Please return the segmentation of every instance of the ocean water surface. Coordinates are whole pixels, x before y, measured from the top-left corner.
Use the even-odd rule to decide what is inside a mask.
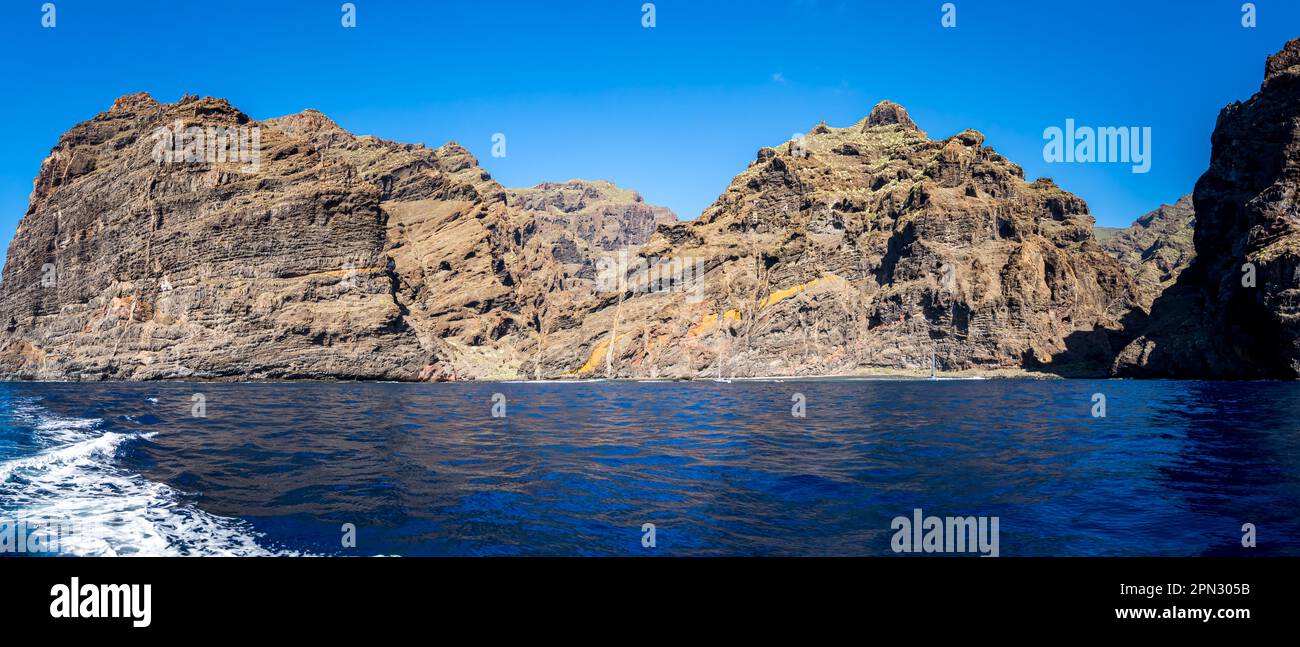
[[[0,520],[69,519],[75,528],[61,539],[60,552],[84,555],[891,555],[891,520],[921,507],[927,515],[1000,517],[1000,555],[1300,555],[1300,384],[1275,382],[790,380],[785,382],[384,384],[366,383],[195,384],[191,383],[0,383]],[[1244,523],[1256,525],[1257,548],[1240,546]],[[656,546],[642,547],[644,523],[655,524]],[[1095,392],[1106,397],[1106,417],[1092,416]],[[505,417],[492,417],[495,393],[505,396]],[[355,526],[355,547],[343,547],[344,523]],[[194,394],[202,394],[205,416],[193,416]],[[791,415],[800,393],[807,416]]]

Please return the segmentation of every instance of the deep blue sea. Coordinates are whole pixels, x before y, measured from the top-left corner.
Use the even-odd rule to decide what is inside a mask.
[[[891,520],[921,507],[925,515],[998,516],[1001,555],[1300,555],[1300,384],[1275,382],[826,380],[781,382],[376,384],[0,383],[0,520],[71,519],[76,528],[60,544],[63,553],[93,555],[891,555]],[[1255,524],[1257,547],[1241,547],[1244,523]],[[1093,417],[1095,393],[1106,396],[1106,417]],[[504,417],[492,417],[495,392],[504,395]],[[654,524],[655,547],[643,547],[645,523]],[[793,416],[796,394],[802,394],[806,417]],[[355,546],[344,546],[346,523],[355,528]],[[204,417],[194,415],[194,395],[202,395]]]

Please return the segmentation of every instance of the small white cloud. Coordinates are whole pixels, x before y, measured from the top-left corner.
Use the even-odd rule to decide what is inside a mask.
[[[783,84],[787,82],[785,78],[781,72],[774,72],[771,77],[774,82],[781,83]]]

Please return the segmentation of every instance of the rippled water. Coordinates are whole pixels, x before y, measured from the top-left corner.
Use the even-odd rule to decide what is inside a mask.
[[[1300,554],[1300,385],[1274,382],[1219,383],[1162,381],[934,381],[830,380],[776,382],[473,384],[68,384],[0,383],[0,518],[61,517],[79,524],[62,549],[77,554],[720,555],[890,555],[891,520],[921,507],[926,514],[999,516],[1001,555],[1101,555]],[[1257,526],[1258,548],[1241,548],[1241,525]],[[656,548],[641,546],[643,523],[656,524]],[[1092,417],[1093,393],[1106,395],[1106,418]],[[493,393],[506,395],[506,417],[492,418]],[[356,525],[356,548],[341,547],[345,522]],[[206,418],[190,415],[195,392],[206,399]],[[791,416],[795,392],[806,398],[806,418]]]

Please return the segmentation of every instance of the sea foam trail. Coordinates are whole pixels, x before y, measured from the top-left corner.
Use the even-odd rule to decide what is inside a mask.
[[[183,501],[182,495],[174,489],[125,470],[113,464],[118,450],[129,442],[147,442],[155,433],[127,434],[102,430],[101,419],[64,417],[53,414],[31,401],[16,405],[11,413],[15,423],[30,428],[43,448],[35,454],[0,462],[0,511],[14,520],[65,520],[71,523],[71,530],[60,537],[59,549],[63,554],[93,556],[273,555],[256,543],[256,533],[243,521],[209,514]]]

